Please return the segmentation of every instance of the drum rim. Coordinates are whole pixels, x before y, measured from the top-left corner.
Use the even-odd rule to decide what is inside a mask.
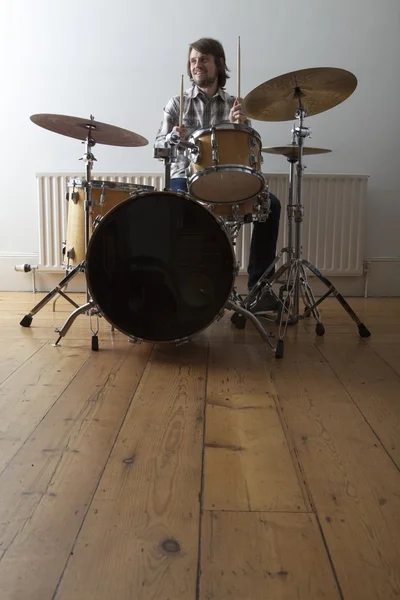
[[[93,189],[117,189],[123,191],[132,191],[137,190],[154,191],[155,187],[153,186],[138,184],[127,182],[119,182],[104,180],[91,180],[91,185]],[[86,188],[87,179],[76,177],[72,177],[67,180],[67,187],[79,187]]]
[[[188,178],[188,186],[190,190],[192,186],[201,176],[210,175],[210,174],[224,171],[233,172],[245,172],[258,178],[262,184],[261,189],[255,194],[244,199],[231,202],[217,202],[198,198],[191,192],[194,199],[200,202],[206,202],[210,204],[217,205],[240,204],[256,198],[261,193],[262,193],[267,183],[262,172],[244,165],[231,165],[227,164],[220,167],[208,167],[195,173]]]
[[[217,131],[222,130],[233,130],[242,131],[248,133],[253,136],[257,138],[261,145],[261,137],[259,133],[254,129],[244,124],[228,123],[217,125],[212,125],[207,127],[195,130],[191,135],[189,139],[195,140],[200,137],[206,133],[211,133],[213,129]]]
[[[219,217],[215,215],[198,201],[187,193],[182,191],[176,192],[169,190],[153,190],[142,192],[138,191],[109,210],[103,217],[93,232],[89,241],[85,259],[85,277],[90,295],[96,306],[100,309],[99,314],[104,317],[106,321],[116,329],[134,341],[158,344],[174,344],[183,343],[191,339],[204,331],[214,323],[218,319],[225,309],[227,303],[228,303],[235,285],[235,281],[238,270],[238,264],[233,245],[230,239],[227,226]],[[111,320],[102,310],[94,294],[90,284],[88,268],[88,259],[93,242],[102,226],[110,215],[131,200],[141,198],[154,193],[158,194],[179,197],[183,198],[198,206],[212,217],[224,235],[229,246],[232,259],[232,279],[229,291],[224,304],[211,321],[203,327],[190,335],[169,340],[153,340],[140,337],[126,331]]]

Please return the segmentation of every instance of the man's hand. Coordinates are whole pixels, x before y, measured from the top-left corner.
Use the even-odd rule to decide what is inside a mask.
[[[236,98],[232,108],[229,114],[229,119],[231,123],[244,123],[246,119],[246,116],[242,107],[242,99],[240,98]]]
[[[180,135],[180,137],[184,139],[186,137],[187,133],[187,132],[186,128],[182,125],[183,126],[175,126],[173,127],[173,131],[177,131]]]

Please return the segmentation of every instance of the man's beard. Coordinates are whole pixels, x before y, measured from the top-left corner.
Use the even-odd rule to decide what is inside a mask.
[[[216,74],[213,76],[208,76],[205,74],[201,74],[199,77],[197,74],[195,81],[198,86],[206,88],[210,87],[214,84],[217,79],[218,75]]]

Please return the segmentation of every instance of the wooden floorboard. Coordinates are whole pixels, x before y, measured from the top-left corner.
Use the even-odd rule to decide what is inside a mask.
[[[312,345],[298,342],[294,348],[287,344],[285,361],[275,362],[272,368],[272,376],[283,411],[294,438],[310,492],[345,598],[372,600],[395,598],[400,594],[400,547],[397,539],[400,529],[400,479],[398,470],[366,419],[317,348]],[[357,353],[357,341],[352,350]]]
[[[400,425],[400,377],[389,364],[382,359],[373,349],[370,345],[361,340],[357,342],[338,336],[333,336],[321,341],[318,345],[318,349],[326,359],[346,390],[365,418],[376,435],[396,464],[400,469],[400,441],[399,437]],[[397,350],[393,347],[392,352]]]
[[[4,381],[0,388],[0,473],[8,464],[73,379],[88,358],[90,351],[70,341],[62,350],[53,348],[50,344],[46,344],[9,377]]]
[[[229,312],[184,346],[133,344],[102,318],[99,327],[100,352],[92,353],[89,317],[80,315],[57,349],[52,346],[57,336],[54,328],[63,324],[74,308],[63,299],[45,306],[26,329],[18,323],[45,294],[0,293],[0,600],[149,600],[155,598],[182,600],[315,600],[393,600],[400,597],[400,491],[399,459],[400,299],[349,299],[350,304],[371,331],[372,337],[360,341],[355,325],[334,298],[322,302],[321,315],[327,331],[324,338],[315,337],[315,322],[310,317],[287,329],[284,358],[277,361],[250,322],[243,331],[232,326]],[[70,294],[81,305],[85,300],[84,294]],[[276,334],[276,326],[265,322],[266,329]]]
[[[104,349],[101,353],[93,353],[65,391],[49,411],[0,477],[0,544],[3,554],[0,564],[0,585],[2,600],[46,600],[52,598],[81,526],[147,361],[151,347],[131,347],[126,351],[125,347]]]
[[[204,487],[205,485],[204,508],[218,510],[249,510],[306,511],[307,507],[276,406],[274,390],[267,373],[267,352],[265,346],[239,345],[224,346],[212,342],[210,346],[210,356],[207,383],[207,409]]]
[[[341,598],[319,530],[315,515],[282,513],[216,512],[206,512],[204,519],[204,526],[202,550],[202,565],[201,600],[241,600],[292,599],[309,600],[313,599],[337,600]]]
[[[199,497],[201,486],[207,344],[192,345],[179,348],[157,348],[150,361],[102,478],[58,591],[57,600],[82,600],[92,598],[103,600],[115,598],[119,600],[165,598],[180,600],[195,598],[197,581],[199,519]]]

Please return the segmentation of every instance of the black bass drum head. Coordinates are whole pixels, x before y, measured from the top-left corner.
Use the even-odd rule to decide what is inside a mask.
[[[212,323],[229,298],[234,282],[235,259],[232,247],[227,235],[217,220],[207,209],[183,194],[156,191],[135,195],[119,204],[104,216],[92,234],[86,257],[86,274],[89,291],[95,303],[108,321],[125,334],[147,341],[160,342],[179,341],[201,331]]]

